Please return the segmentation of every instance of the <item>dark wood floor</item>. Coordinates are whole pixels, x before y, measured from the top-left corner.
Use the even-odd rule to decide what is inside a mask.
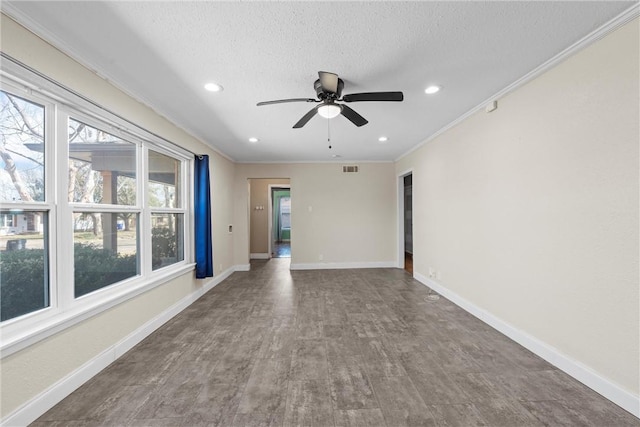
[[[404,268],[412,277],[413,275],[413,257],[411,253],[407,252],[405,252],[404,264]]]
[[[402,426],[406,425],[487,426],[639,426],[639,420],[442,298],[436,301],[426,300],[428,289],[415,281],[402,269],[288,271],[289,259],[252,262],[250,273],[238,271],[36,421],[33,426],[259,426]]]

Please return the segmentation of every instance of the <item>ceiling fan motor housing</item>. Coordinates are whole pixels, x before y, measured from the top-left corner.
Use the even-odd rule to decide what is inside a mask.
[[[293,127],[295,129],[301,128],[311,119],[317,114],[328,119],[332,118],[340,114],[356,126],[360,127],[367,124],[367,120],[347,105],[338,102],[387,101],[403,101],[403,92],[378,92],[356,93],[349,94],[342,98],[342,93],[344,86],[344,81],[339,78],[337,74],[329,72],[318,71],[319,78],[314,83],[314,88],[317,95],[317,99],[305,98],[296,98],[259,102],[256,106],[275,104],[294,102],[303,102],[320,103],[305,114]]]
[[[338,100],[341,96],[344,85],[344,81],[342,79],[338,79],[337,91],[334,95],[334,93],[324,91],[320,79],[319,79],[314,82],[314,88],[316,92],[318,99],[322,100],[329,99]]]

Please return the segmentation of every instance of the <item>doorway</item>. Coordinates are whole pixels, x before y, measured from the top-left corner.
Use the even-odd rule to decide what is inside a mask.
[[[276,189],[290,191],[290,178],[248,178],[248,212],[249,220],[248,229],[249,260],[269,260],[272,256],[272,248],[275,248],[273,234],[273,223],[274,219],[273,210],[273,202],[272,189]],[[291,255],[291,245],[290,238],[291,230],[289,229],[289,237],[280,232],[280,240],[286,243],[286,248],[290,257]],[[277,253],[283,255],[282,250]]]
[[[270,253],[273,258],[291,258],[291,196],[289,187],[281,186],[275,186],[269,185],[270,195],[270,213],[269,217],[270,233]]]
[[[413,217],[412,210],[413,206],[412,189],[412,173],[409,172],[399,177],[399,213],[401,213],[399,224],[399,259],[403,269],[413,276]]]

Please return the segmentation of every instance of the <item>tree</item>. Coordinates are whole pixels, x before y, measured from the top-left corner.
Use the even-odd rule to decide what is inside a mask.
[[[44,200],[44,108],[0,90],[0,133],[1,137],[0,154],[6,174],[2,180],[2,199],[8,201],[19,199],[26,202]],[[13,185],[13,193],[7,186]],[[25,184],[25,181],[31,183],[31,187]],[[7,175],[11,183],[6,182]],[[17,162],[14,156],[20,158]]]
[[[33,202],[33,198],[25,185],[13,159],[9,152],[5,147],[4,143],[0,148],[0,155],[5,165],[4,169],[7,171],[19,195],[21,200],[29,202]]]
[[[136,181],[128,177],[120,176],[118,177],[117,194],[117,200],[119,205],[134,205],[136,202]],[[136,213],[121,213],[117,215],[124,221],[125,231],[130,231],[131,225],[131,220],[135,217]]]
[[[26,202],[37,201],[44,201],[44,130],[45,112],[44,107],[0,90],[0,130],[1,134],[0,153],[5,174],[0,174],[0,199],[6,201],[22,200]],[[68,196],[70,201],[90,204],[102,198],[102,176],[93,170],[90,162],[69,158],[69,175]],[[107,138],[105,133],[96,130],[74,120],[69,120],[69,142],[101,142]],[[101,228],[100,215],[90,214],[93,225],[93,231],[96,236]]]

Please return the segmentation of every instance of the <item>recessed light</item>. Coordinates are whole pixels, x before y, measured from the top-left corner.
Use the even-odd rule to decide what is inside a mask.
[[[389,139],[385,136],[382,136],[378,138],[378,141],[381,142],[387,142],[388,140]]]
[[[257,143],[259,140],[258,138],[254,137],[250,137],[249,140],[249,142],[253,143]]]
[[[223,91],[223,87],[221,85],[214,83],[208,83],[204,85],[204,88],[208,91],[215,92],[219,92]]]
[[[428,94],[434,94],[440,91],[441,87],[440,87],[436,85],[431,85],[425,89],[425,93]]]

